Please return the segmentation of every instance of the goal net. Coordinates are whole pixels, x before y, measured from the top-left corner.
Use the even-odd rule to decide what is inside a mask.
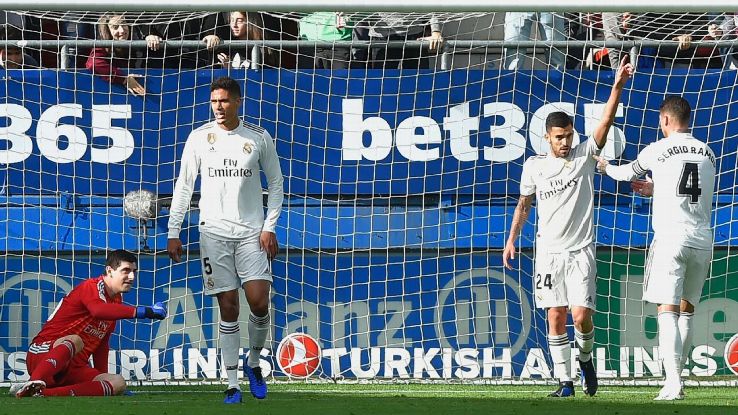
[[[84,279],[102,274],[106,251],[123,247],[139,255],[136,287],[123,301],[141,306],[165,301],[170,316],[160,322],[123,320],[111,340],[110,370],[134,381],[219,381],[225,375],[218,354],[218,304],[205,294],[199,252],[197,192],[183,226],[185,261],[174,265],[166,255],[168,208],[187,134],[210,119],[209,84],[225,74],[239,80],[245,93],[241,117],[268,130],[275,140],[284,176],[285,203],[276,231],[281,253],[272,263],[271,334],[261,356],[264,373],[279,379],[393,379],[502,382],[543,382],[552,378],[544,311],[535,308],[533,268],[535,212],[523,230],[514,272],[502,268],[502,252],[517,201],[522,164],[528,156],[548,153],[543,121],[552,110],[572,114],[578,143],[593,132],[608,96],[618,59],[630,54],[637,67],[635,78],[628,83],[604,152],[607,158],[631,162],[643,147],[659,138],[658,106],[667,94],[683,95],[694,107],[693,134],[708,143],[717,155],[717,195],[714,206],[715,246],[711,273],[695,315],[694,341],[684,373],[701,382],[721,382],[736,361],[738,322],[738,260],[735,254],[736,149],[738,142],[735,57],[729,47],[699,44],[712,36],[732,40],[731,13],[441,13],[127,12],[123,13],[26,11],[5,13],[0,92],[0,248],[0,384],[26,380],[25,350],[62,297]],[[646,249],[651,240],[649,199],[633,196],[629,186],[596,175],[595,208],[598,274],[593,357],[600,379],[652,381],[663,376],[657,346],[655,307],[641,302]],[[242,323],[240,364],[244,365],[249,334]],[[241,296],[241,321],[247,321],[248,305]],[[127,75],[133,75],[143,91],[136,92]],[[114,37],[122,25],[127,36]],[[444,42],[429,50],[440,35]]]

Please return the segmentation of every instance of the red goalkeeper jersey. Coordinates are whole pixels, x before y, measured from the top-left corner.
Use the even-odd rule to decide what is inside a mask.
[[[64,297],[36,337],[32,340],[33,345],[40,345],[45,342],[52,342],[59,338],[74,334],[80,336],[84,343],[84,349],[73,358],[72,365],[86,365],[92,355],[95,368],[107,373],[107,366],[109,346],[109,338],[116,325],[116,320],[135,317],[136,311],[135,307],[122,304],[122,298],[120,294],[110,297],[106,291],[103,279],[105,275],[94,278],[88,279],[77,286]]]

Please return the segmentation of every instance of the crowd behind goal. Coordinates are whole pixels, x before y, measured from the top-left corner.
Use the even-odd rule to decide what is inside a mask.
[[[248,68],[267,67],[293,69],[345,69],[349,68],[380,69],[420,69],[434,67],[432,58],[445,49],[444,40],[502,40],[512,42],[536,39],[558,41],[600,41],[637,40],[672,41],[671,47],[642,47],[638,53],[636,69],[669,68],[736,68],[736,55],[731,47],[699,46],[699,40],[738,40],[738,13],[590,13],[502,12],[470,15],[472,30],[461,29],[458,20],[465,20],[464,14],[455,13],[456,22],[449,22],[443,14],[318,12],[312,13],[233,12],[205,13],[191,17],[149,20],[140,18],[141,13],[99,13],[93,17],[79,18],[38,13],[4,11],[0,15],[3,30],[0,39],[11,41],[2,51],[1,65],[7,69],[26,68],[91,68],[100,74],[110,75],[110,66],[122,69],[155,69]],[[615,48],[557,48],[529,51],[511,46],[501,50],[486,47],[471,49],[451,48],[453,54],[474,53],[482,56],[480,69],[521,69],[530,67],[562,69],[617,69],[622,51]],[[116,48],[107,59],[113,63],[98,69],[92,61],[95,48],[81,47],[72,49],[70,54],[64,54],[50,43],[59,40],[146,40],[148,48],[142,49],[126,47]],[[333,47],[316,47],[315,43],[293,46],[258,45],[259,41],[296,41],[336,42]],[[261,56],[258,63],[252,63],[252,51],[244,47],[228,46],[234,40],[256,41]],[[201,48],[167,47],[165,42],[178,40],[201,41]],[[423,46],[387,47],[386,41],[418,41],[424,42]],[[23,47],[23,41],[48,41],[49,47]],[[372,42],[372,47],[351,47],[351,42]],[[117,29],[125,29],[125,33],[115,34]]]

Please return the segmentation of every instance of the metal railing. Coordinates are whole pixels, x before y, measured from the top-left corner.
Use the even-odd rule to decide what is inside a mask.
[[[648,47],[660,48],[666,54],[676,54],[680,42],[674,41],[640,40],[614,41],[581,41],[577,40],[561,41],[514,41],[492,40],[446,40],[438,54],[441,61],[441,70],[449,70],[453,55],[460,49],[465,49],[472,53],[487,53],[490,48],[497,48],[503,50],[509,48],[529,48],[544,49],[553,48],[564,49],[570,52],[578,52],[587,48],[610,48],[630,51],[631,60],[635,61],[641,48]],[[253,47],[251,51],[251,69],[258,69],[262,61],[262,47],[268,47],[277,49],[320,48],[342,48],[365,49],[376,47],[387,48],[426,48],[428,42],[415,40],[379,42],[375,41],[337,41],[333,42],[298,40],[275,40],[239,41],[222,41],[214,50],[231,47],[244,48]],[[69,69],[69,63],[72,48],[113,47],[127,47],[133,50],[146,50],[148,46],[146,40],[120,41],[77,39],[59,40],[0,40],[0,47],[12,46],[42,49],[55,49],[60,51],[60,69]],[[167,48],[201,50],[206,48],[205,42],[193,40],[162,40],[158,48]],[[712,47],[723,48],[738,47],[738,39],[733,40],[696,40],[691,42],[691,47]]]

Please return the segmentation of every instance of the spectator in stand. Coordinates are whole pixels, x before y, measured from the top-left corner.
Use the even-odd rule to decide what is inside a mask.
[[[307,15],[300,20],[299,25],[299,35],[300,39],[311,41],[322,41],[326,42],[347,41],[351,41],[353,28],[351,24],[343,12],[316,12]],[[351,47],[317,47],[310,51],[313,58],[310,65],[305,64],[299,65],[302,67],[309,67],[317,69],[345,69],[349,68],[351,53]]]
[[[277,53],[272,47],[262,47],[249,44],[248,48],[230,46],[227,51],[218,53],[217,58],[220,64],[226,68],[238,68],[247,69],[252,68],[256,69],[252,61],[252,56],[253,48],[260,48],[261,52],[260,57],[262,65],[269,67],[275,67],[277,60]],[[261,13],[256,12],[236,11],[230,13],[230,40],[260,41],[265,39],[264,34],[264,25]]]
[[[738,13],[727,13],[722,16],[722,21],[712,22],[708,27],[708,33],[710,37],[715,40],[734,40],[738,38]],[[738,69],[738,51],[729,46],[727,47],[720,47],[719,50],[723,60],[723,69]]]
[[[38,68],[38,64],[35,59],[23,52],[22,48],[9,44],[0,49],[0,67],[3,69],[19,69]],[[6,26],[0,26],[0,40],[21,40],[21,32],[17,29],[8,25]]]
[[[592,41],[603,40],[601,13],[581,12],[572,13],[568,12],[564,14],[567,31],[566,35],[567,39],[578,41]],[[593,63],[600,64],[600,62],[592,62],[592,57],[599,49],[585,47],[579,48],[572,48],[567,50],[566,59],[566,69],[589,68],[594,68]]]
[[[706,29],[709,22],[713,20],[714,16],[708,13],[603,13],[603,29],[606,40],[628,40],[639,39],[665,41],[670,40],[680,42],[677,48],[643,46],[640,50],[636,69],[653,69],[664,68],[668,66],[688,68],[718,68],[722,66],[718,51],[712,47],[692,47],[691,42],[694,38],[705,39],[710,39]],[[617,70],[621,51],[608,49],[607,53],[612,69]]]
[[[228,22],[223,13],[213,13],[202,18],[198,18],[182,21],[159,24],[147,25],[146,40],[149,48],[155,52],[149,55],[148,63],[149,67],[188,69],[211,66],[215,64],[215,57],[212,52],[222,39],[228,37]],[[200,48],[160,47],[162,40],[174,41],[193,40],[200,40],[205,44],[207,51]]]
[[[59,40],[95,39],[95,24],[72,21],[59,22]],[[60,67],[65,68],[73,68],[84,67],[90,51],[90,48],[81,48],[74,45],[69,45],[66,49],[66,53],[61,55],[60,58]],[[61,62],[62,58],[66,62]]]
[[[366,60],[366,68],[371,69],[428,69],[430,62],[424,47],[420,48],[416,47],[390,48],[384,43],[391,41],[406,41],[419,40],[428,42],[428,51],[433,52],[440,51],[443,45],[442,26],[436,16],[432,15],[428,21],[421,21],[417,18],[403,13],[383,13],[373,15],[366,19],[357,23],[352,34],[356,40],[380,43],[379,46],[372,45],[369,50],[363,49],[357,49],[355,55],[358,60]],[[426,37],[426,29],[429,25],[431,33]]]
[[[566,31],[565,20],[563,16],[550,12],[506,12],[505,17],[504,40],[508,42],[513,41],[531,41],[532,27],[534,23],[538,26],[538,33],[542,40],[557,41],[566,41]],[[504,69],[512,70],[523,69],[526,59],[527,48],[509,47],[504,50]],[[565,52],[558,48],[546,48],[546,61],[551,68],[558,70],[565,70]]]
[[[115,47],[111,48],[97,47],[92,50],[86,63],[86,68],[110,83],[124,85],[128,91],[137,96],[142,96],[146,93],[145,88],[136,80],[137,75],[125,74],[121,68],[137,67],[135,56],[131,56],[131,47]],[[131,29],[123,16],[114,14],[104,14],[98,22],[98,35],[101,40],[123,41],[131,39]]]
[[[620,13],[606,12],[602,12],[602,26],[605,41],[618,41],[625,40],[626,36],[630,29],[631,21],[633,15],[629,12]],[[616,72],[620,64],[620,57],[621,53],[626,52],[618,48],[604,48],[603,50],[595,52],[595,56],[597,56],[597,60],[601,62],[605,56],[607,56],[611,69]]]
[[[25,40],[40,40],[41,36],[40,29],[40,19],[33,19],[26,15],[11,11],[0,11],[0,26],[9,28],[16,33],[12,36],[19,36],[12,39]],[[34,62],[40,63],[41,59],[41,50],[38,48],[24,48],[24,53],[32,58]],[[38,27],[34,27],[33,23],[39,23]],[[40,67],[40,64],[36,65]]]

